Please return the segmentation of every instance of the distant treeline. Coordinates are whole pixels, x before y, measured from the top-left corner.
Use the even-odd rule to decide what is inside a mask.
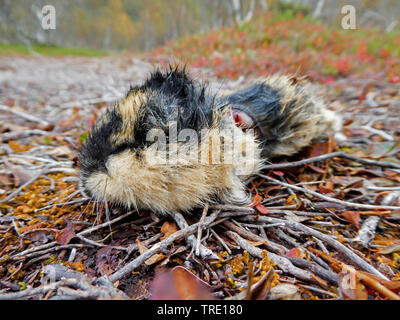
[[[67,47],[80,47],[110,50],[146,50],[162,44],[169,40],[188,34],[205,31],[222,26],[250,20],[261,11],[274,10],[282,12],[299,12],[327,23],[337,23],[340,16],[340,10],[343,5],[351,4],[356,7],[359,25],[371,24],[381,27],[387,31],[398,29],[397,19],[400,15],[400,2],[396,0],[252,0],[67,0],[0,0],[0,43],[43,44]],[[53,5],[56,10],[56,30],[43,30],[41,22],[42,17],[41,10],[44,5]]]

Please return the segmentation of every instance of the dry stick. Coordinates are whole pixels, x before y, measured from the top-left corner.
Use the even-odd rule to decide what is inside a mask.
[[[324,241],[332,247],[346,255],[350,260],[354,262],[357,266],[366,271],[382,278],[388,280],[384,275],[369,264],[351,250],[338,241],[329,236],[322,233],[316,230],[294,221],[280,219],[271,217],[260,216],[256,218],[251,217],[242,217],[241,220],[248,221],[253,221],[256,219],[260,222],[273,223],[283,222],[288,228],[297,230],[318,238]]]
[[[57,282],[42,286],[35,288],[31,288],[21,291],[13,293],[9,293],[3,294],[0,295],[0,300],[13,300],[17,299],[31,295],[42,294],[46,293],[52,290],[55,290],[60,287],[63,283],[61,282]]]
[[[109,222],[106,222],[102,224],[92,227],[78,233],[77,235],[82,236],[89,234],[95,231],[104,227],[108,227],[109,224],[113,224],[133,214],[136,211],[131,211],[114,219]],[[21,257],[31,253],[34,252],[50,248],[58,244],[54,240],[53,242],[40,246],[32,248],[26,250],[16,254],[9,258],[15,260],[15,258]]]
[[[224,227],[225,226],[229,229],[248,239],[252,241],[263,241],[265,246],[267,247],[267,249],[279,254],[286,254],[288,250],[283,246],[279,244],[273,242],[265,238],[259,236],[238,226],[231,222],[227,221],[223,222]]]
[[[0,111],[3,111],[11,113],[17,116],[29,121],[34,122],[40,123],[46,126],[50,124],[48,122],[30,114],[25,113],[11,108],[5,105],[0,105]]]
[[[199,222],[200,223],[198,228],[197,237],[196,249],[195,252],[196,256],[199,256],[200,254],[201,235],[202,233],[203,223],[208,211],[208,207],[207,204],[203,210],[203,212],[201,218]]]
[[[302,160],[288,163],[284,163],[268,165],[263,166],[261,170],[272,170],[297,167],[307,164],[328,159],[336,157],[344,158],[350,160],[358,162],[363,164],[383,167],[388,168],[400,169],[400,165],[393,163],[378,161],[367,159],[361,158],[348,154],[344,152],[335,152],[323,155]]]
[[[373,279],[373,278],[362,272],[356,271],[357,277],[370,287],[374,288],[376,290],[390,299],[395,300],[400,300],[400,296],[390,290],[377,281]]]
[[[296,259],[292,259],[288,257],[284,257],[297,266],[302,268],[306,268],[326,280],[328,280],[333,283],[337,283],[337,278],[335,274],[331,272],[329,267],[326,269],[312,262],[300,259],[301,261],[297,261]],[[248,231],[235,225],[234,223],[230,222],[224,222],[223,224],[230,229],[236,232],[240,235],[252,241],[265,241],[267,240]],[[278,251],[272,250],[284,255],[288,250],[284,247],[273,243],[275,245],[282,247],[282,251]],[[267,255],[271,255],[270,251]],[[267,244],[264,245],[268,247]]]
[[[96,247],[108,247],[113,249],[120,250],[128,252],[129,250],[130,249],[126,247],[114,246],[110,246],[102,244],[92,240],[86,238],[81,235],[76,235],[77,237],[78,238],[84,242],[85,242],[92,245]]]
[[[231,212],[231,211],[235,212],[244,213],[251,213],[255,212],[255,209],[248,207],[239,206],[231,205],[226,205],[216,204],[214,205],[210,205],[210,208],[221,210],[222,212],[227,211]]]
[[[197,246],[198,245],[199,247],[199,255],[197,255],[201,257],[204,259],[214,259],[219,260],[219,257],[213,252],[208,248],[201,244],[197,244],[199,242],[197,238],[193,235],[191,234],[187,236],[187,240],[192,248],[193,248],[193,251]],[[184,229],[188,227],[188,225],[182,214],[178,212],[172,212],[171,215],[181,229]],[[199,226],[203,225],[201,221],[197,223]]]
[[[377,209],[400,210],[400,207],[396,206],[385,206],[371,205],[354,203],[341,200],[323,195],[319,193],[306,189],[293,185],[288,184],[267,176],[266,175],[258,174],[261,177],[265,179],[275,183],[295,190],[300,191],[306,194],[310,194],[321,199],[331,202],[343,205],[344,206],[351,208],[365,209],[370,210]]]
[[[342,262],[319,250],[311,248],[312,251],[324,258],[327,262],[331,263],[333,268],[338,272],[344,271],[348,273],[355,273],[357,277],[365,283],[365,284],[379,292],[390,299],[395,300],[400,300],[400,296],[384,286],[379,279],[375,279],[374,275],[372,275],[362,271],[356,270],[352,267]]]
[[[310,272],[298,268],[291,263],[289,259],[275,254],[271,252],[268,252],[267,256],[273,262],[280,268],[283,272],[291,274],[300,279],[308,281],[316,282]],[[243,249],[247,251],[252,255],[256,257],[263,258],[262,250],[252,245],[246,240],[240,236],[236,232],[230,231],[226,231],[225,235],[232,239]]]
[[[145,261],[149,258],[175,241],[185,236],[190,235],[197,231],[199,224],[200,223],[196,223],[192,225],[178,231],[169,236],[164,240],[159,242],[143,253],[108,278],[113,283],[131,272],[141,265]],[[205,220],[203,224],[204,227],[208,227],[218,216],[218,212],[215,212],[208,216]]]
[[[51,133],[49,132],[37,129],[31,129],[33,130],[16,131],[4,133],[0,135],[0,142],[6,142],[10,140],[15,140],[24,138],[28,137],[32,135],[50,135]]]
[[[63,206],[67,205],[80,204],[85,202],[89,200],[89,198],[81,198],[71,201],[62,203],[58,203],[50,205],[37,209],[36,209],[32,212],[36,213],[40,211],[50,209],[54,207]]]
[[[228,253],[230,256],[232,253],[229,247],[228,246],[218,234],[211,228],[210,227],[211,232],[215,237],[218,240]]]

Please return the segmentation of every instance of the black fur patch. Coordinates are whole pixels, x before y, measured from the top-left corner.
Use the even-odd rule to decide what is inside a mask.
[[[109,121],[100,126],[95,126],[89,134],[82,148],[80,155],[80,160],[81,174],[83,178],[87,178],[92,173],[96,171],[107,172],[105,164],[109,155],[112,153],[115,148],[110,141],[110,136],[121,129],[122,125],[122,118],[120,113],[116,109],[112,108],[106,111]]]
[[[178,131],[184,128],[190,128],[198,131],[211,125],[213,118],[213,109],[215,102],[215,97],[206,94],[206,87],[197,83],[190,79],[185,69],[171,68],[167,71],[156,70],[141,88],[143,91],[149,90],[153,93],[149,95],[148,103],[146,107],[146,113],[143,118],[144,122],[148,124],[152,127],[158,127],[164,129],[167,135],[167,130],[168,121],[176,121],[177,125]]]

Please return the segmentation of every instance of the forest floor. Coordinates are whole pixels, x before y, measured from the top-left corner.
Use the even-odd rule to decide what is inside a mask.
[[[177,57],[196,41],[207,41],[192,38],[184,42],[167,46],[142,56],[122,55],[90,57],[0,56],[0,299],[79,299],[83,298],[140,299],[225,299],[400,299],[400,86],[396,67],[344,74],[340,63],[338,72],[308,73],[330,108],[342,115],[344,120],[343,137],[336,139],[332,136],[291,158],[273,159],[274,164],[266,164],[262,176],[248,181],[248,187],[253,196],[252,207],[234,207],[221,204],[194,211],[190,217],[177,215],[159,217],[148,211],[135,212],[113,209],[109,224],[106,219],[103,205],[95,204],[79,192],[78,173],[78,155],[80,146],[101,109],[122,97],[129,87],[146,79],[154,64],[165,64],[171,55]],[[214,55],[205,53],[206,60],[187,54],[185,59],[194,77],[205,81],[216,90],[231,89],[275,70],[270,66],[262,72],[257,68],[246,65],[252,72],[240,73],[240,61],[234,64],[227,48],[223,49],[228,55],[222,58],[214,48]],[[399,58],[395,55],[375,64],[395,65]],[[292,71],[291,60],[285,71]]]

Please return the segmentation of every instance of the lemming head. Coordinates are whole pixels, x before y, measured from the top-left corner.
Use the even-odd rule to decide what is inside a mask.
[[[221,115],[218,111],[221,107],[213,95],[209,94],[206,87],[191,80],[184,70],[171,70],[162,72],[157,71],[141,86],[131,88],[125,98],[104,112],[97,120],[82,148],[80,158],[80,178],[88,194],[98,201],[103,201],[122,206],[149,209],[162,213],[174,210],[188,210],[219,198],[228,197],[239,202],[248,201],[241,185],[232,192],[231,187],[239,183],[232,170],[234,166],[232,163],[215,163],[192,161],[193,150],[180,150],[184,146],[171,138],[171,123],[175,124],[176,131],[180,133],[189,128],[201,137],[194,154],[207,147],[204,142],[222,138],[224,134],[218,125]],[[176,148],[180,151],[178,155],[188,155],[188,159],[180,156],[176,164],[165,164],[164,153],[154,149],[160,145],[155,143],[150,134],[155,130],[162,132],[169,150]],[[254,150],[254,140],[250,134],[243,134],[242,130],[237,130]],[[232,137],[223,137],[227,144]],[[214,154],[211,146],[210,154]],[[208,154],[205,149],[202,154]]]

